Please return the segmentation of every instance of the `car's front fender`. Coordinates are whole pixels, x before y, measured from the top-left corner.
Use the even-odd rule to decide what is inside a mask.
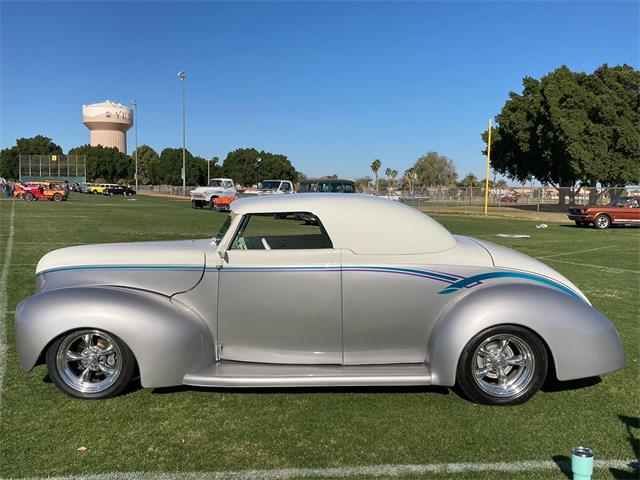
[[[612,323],[598,311],[583,301],[555,289],[522,283],[514,283],[486,287],[470,293],[454,302],[441,316],[430,337],[428,348],[428,361],[431,366],[432,384],[450,386],[455,384],[458,361],[465,346],[479,332],[497,325],[518,325],[532,330],[545,342],[551,354],[559,381],[589,377],[620,369],[624,366],[624,351],[618,334]]]
[[[63,333],[82,328],[94,328],[104,330],[120,337],[132,351],[138,363],[142,385],[146,387],[162,387],[182,384],[183,377],[186,373],[206,367],[214,361],[215,351],[211,332],[198,316],[165,296],[144,291],[124,288],[95,286],[63,288],[39,293],[26,299],[16,307],[16,341],[19,358],[22,368],[28,371],[34,367],[47,345]]]

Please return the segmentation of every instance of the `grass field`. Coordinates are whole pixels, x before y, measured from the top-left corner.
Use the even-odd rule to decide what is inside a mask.
[[[475,214],[439,213],[433,215],[452,232],[494,241],[541,259],[571,279],[618,328],[626,350],[626,369],[592,381],[550,384],[523,406],[500,408],[479,406],[462,399],[455,391],[443,388],[377,388],[234,391],[181,388],[154,390],[133,389],[124,396],[103,401],[76,401],[62,394],[47,380],[44,366],[26,375],[18,367],[14,345],[13,309],[20,300],[33,293],[35,263],[48,251],[70,245],[103,242],[199,238],[212,236],[226,216],[206,210],[192,210],[186,201],[142,196],[134,200],[73,194],[67,203],[0,200],[0,262],[10,238],[9,222],[14,209],[15,234],[7,281],[0,289],[8,291],[5,333],[6,361],[0,404],[0,477],[35,477],[55,475],[81,475],[110,472],[216,472],[256,469],[351,467],[366,465],[562,461],[576,445],[593,446],[597,460],[622,460],[638,458],[640,429],[640,319],[640,230],[618,228],[599,232],[550,221],[548,229],[536,229],[539,218],[481,217]],[[414,478],[568,478],[559,469],[535,470],[518,472],[417,473]],[[594,478],[637,478],[637,470],[624,466],[597,469]],[[497,238],[496,233],[530,234],[526,239]],[[553,314],[540,305],[540,316]],[[376,472],[362,472],[358,478],[373,476]]]

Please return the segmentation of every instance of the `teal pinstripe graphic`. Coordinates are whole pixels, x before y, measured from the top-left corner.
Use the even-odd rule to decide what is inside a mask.
[[[438,293],[444,295],[453,293],[465,288],[472,288],[487,280],[502,278],[513,278],[522,279],[544,284],[557,289],[575,298],[582,300],[580,296],[571,289],[560,283],[545,277],[521,272],[489,272],[466,277],[451,273],[410,268],[360,265],[318,265],[314,266],[275,266],[271,267],[253,266],[224,267],[224,271],[233,272],[339,272],[361,272],[384,273],[413,276],[448,283],[449,285]],[[37,275],[66,271],[101,270],[169,271],[216,271],[218,267],[205,267],[201,265],[83,265],[48,269],[38,273]]]
[[[579,295],[569,288],[560,283],[544,277],[520,272],[489,272],[468,277],[453,283],[448,287],[439,292],[439,294],[449,294],[457,291],[462,288],[467,288],[475,284],[480,284],[484,280],[499,278],[515,278],[528,280],[548,285],[580,300],[584,300]]]
[[[203,265],[84,265],[82,266],[76,266],[53,268],[38,272],[37,275],[40,275],[65,271],[101,270],[147,270],[160,271],[164,270],[177,271],[203,271]]]

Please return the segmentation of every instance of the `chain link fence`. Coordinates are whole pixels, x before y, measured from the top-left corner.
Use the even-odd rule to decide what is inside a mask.
[[[71,183],[76,182],[78,183],[86,181],[86,155],[73,155],[54,154],[50,155],[19,155],[19,177],[20,181],[38,181],[50,179],[61,180],[65,180]]]
[[[541,212],[565,212],[569,206],[594,204],[605,205],[615,198],[626,195],[640,195],[640,186],[633,187],[562,188],[546,187],[521,187],[489,188],[488,204],[492,209],[511,208]],[[466,209],[483,207],[485,200],[485,189],[481,187],[434,187],[392,188],[380,187],[377,195],[414,206],[427,208]],[[168,195],[182,197],[182,186],[158,185],[139,185],[138,192],[144,194]],[[358,189],[360,193],[375,195],[375,188]],[[195,186],[186,186],[187,196],[189,191],[195,189]]]
[[[640,186],[632,187],[591,187],[573,188],[535,187],[521,187],[489,188],[488,205],[493,208],[511,207],[528,210],[545,211],[564,211],[571,205],[605,205],[617,197],[627,195],[640,195]],[[485,187],[416,187],[414,188],[380,188],[378,195],[416,206],[423,207],[464,208],[484,206],[485,198]],[[373,188],[367,188],[362,192],[376,194]]]

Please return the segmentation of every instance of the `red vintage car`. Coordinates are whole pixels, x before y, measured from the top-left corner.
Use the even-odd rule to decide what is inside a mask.
[[[26,201],[31,201],[41,199],[45,199],[55,201],[63,201],[67,200],[68,192],[65,188],[51,182],[31,182],[27,183],[19,183],[15,184],[14,197],[21,198]]]
[[[574,206],[569,209],[568,218],[576,223],[577,226],[581,227],[593,224],[595,228],[601,229],[605,229],[612,225],[640,225],[640,196],[620,196],[611,201],[609,204],[601,206],[592,205],[588,206]]]

